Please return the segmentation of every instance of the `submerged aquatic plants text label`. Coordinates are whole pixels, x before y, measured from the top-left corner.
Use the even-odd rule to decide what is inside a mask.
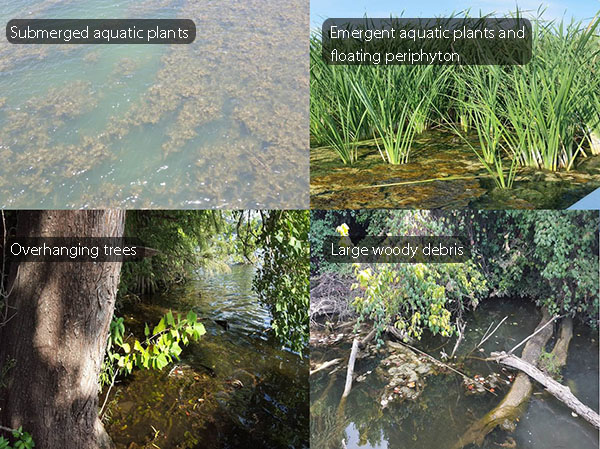
[[[191,19],[47,19],[13,19],[6,25],[6,35],[9,42],[15,44],[188,44],[194,42],[196,35],[196,25]]]
[[[520,65],[529,63],[532,55],[532,28],[529,20],[520,18],[513,19],[499,18],[430,18],[330,18],[323,22],[321,33],[322,43],[322,55],[327,64],[350,65]]]
[[[370,236],[363,237],[350,236],[328,237],[324,242],[322,251],[327,261],[333,263],[461,263],[467,261],[471,256],[471,249],[465,238],[453,236]]]

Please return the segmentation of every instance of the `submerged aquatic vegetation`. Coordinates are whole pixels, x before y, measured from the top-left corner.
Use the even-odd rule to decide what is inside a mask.
[[[320,37],[318,32],[313,33],[311,40],[311,134],[314,144],[334,147],[345,163],[351,163],[357,159],[357,149],[373,139],[383,159],[392,164],[407,163],[415,136],[440,124],[470,142],[466,134],[470,131],[477,132],[478,145],[469,144],[500,188],[511,188],[517,168],[526,166],[554,171],[571,170],[589,146],[590,154],[598,154],[600,145],[600,51],[597,17],[587,25],[580,22],[547,22],[539,17],[533,20],[533,59],[526,65],[500,66],[326,66],[321,55]],[[343,110],[348,115],[351,108],[360,108],[352,114],[355,120],[351,122],[340,117]],[[334,126],[324,127],[324,117],[335,117]],[[337,148],[330,142],[335,139],[339,142]],[[354,92],[348,92],[347,84],[352,86]],[[336,136],[352,136],[345,140]],[[356,106],[357,96],[361,104]]]
[[[72,45],[52,46],[18,46],[0,43],[0,153],[4,163],[0,175],[0,205],[14,207],[76,208],[97,207],[237,208],[242,207],[304,208],[308,200],[308,160],[306,135],[308,78],[307,49],[297,37],[305,34],[305,24],[299,18],[305,15],[307,3],[276,0],[199,4],[190,0],[128,0],[120,7],[126,17],[180,16],[192,19],[211,39],[198,40],[192,45],[110,47]],[[88,13],[109,14],[116,6],[70,0],[44,0],[25,11],[32,15],[47,13],[59,3],[64,12],[77,17],[82,8]],[[233,22],[222,18],[224,9],[245,20]],[[260,16],[260,26],[246,26]],[[43,80],[32,75],[44,71]],[[267,14],[273,10],[281,11],[276,16]],[[239,39],[227,39],[233,32]]]

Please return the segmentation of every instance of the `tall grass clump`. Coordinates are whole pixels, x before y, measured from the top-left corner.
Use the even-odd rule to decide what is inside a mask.
[[[317,144],[329,146],[337,152],[344,164],[351,164],[356,161],[360,144],[366,140],[374,140],[381,156],[389,164],[407,163],[415,136],[433,125],[437,118],[437,111],[444,108],[440,103],[446,101],[442,94],[445,90],[444,83],[448,73],[448,67],[434,66],[419,67],[415,66],[361,66],[327,65],[321,55],[321,38],[316,31],[311,37],[310,55],[311,59],[311,113],[310,126],[312,139]]]
[[[556,24],[537,21],[534,28],[533,57],[530,63],[524,66],[512,66],[506,69],[505,81],[501,84],[504,107],[504,121],[517,138],[511,140],[510,149],[512,157],[521,165],[556,171],[560,169],[570,170],[582,148],[583,138],[596,120],[600,112],[590,99],[600,88],[600,80],[598,76],[598,49],[594,42],[598,20],[584,28],[580,23],[572,22],[566,25],[562,22]]]
[[[363,104],[369,117],[369,123],[372,128],[377,147],[383,159],[392,164],[407,163],[416,128],[415,115],[411,114],[410,104],[399,97],[399,93],[394,82],[396,78],[394,70],[379,70],[371,68],[369,77],[351,79],[350,83]],[[417,111],[421,106],[421,100],[417,106]]]
[[[498,66],[465,66],[453,72],[454,76],[454,83],[459,93],[469,92],[469,96],[462,95],[455,97],[457,115],[459,122],[448,122],[450,128],[463,138],[465,142],[476,154],[499,188],[511,188],[516,174],[516,160],[508,158],[510,145],[514,142],[514,137],[504,122],[503,117],[501,90],[504,74]],[[466,119],[471,129],[477,134],[479,146],[474,147],[465,131]]]
[[[511,188],[517,168],[525,166],[555,171],[573,169],[579,156],[586,156],[588,147],[591,154],[600,154],[600,43],[598,17],[589,23],[542,20],[541,15],[532,21],[532,59],[528,64],[504,66],[435,66],[427,65],[363,66],[327,65],[322,58],[320,34],[316,31],[311,38],[311,134],[313,141],[335,149],[345,164],[355,163],[361,145],[374,143],[383,159],[390,164],[408,163],[415,137],[441,123],[460,136],[475,152],[498,186],[504,188]],[[476,145],[471,138],[476,132]],[[516,18],[522,17],[517,10]]]
[[[311,81],[310,128],[312,137],[318,144],[330,146],[337,152],[344,164],[353,164],[358,158],[358,146],[361,136],[366,112],[351,84],[351,80],[360,76],[361,66],[352,67],[328,65],[321,59],[320,42],[314,36],[311,40]],[[312,50],[318,45],[318,50]]]

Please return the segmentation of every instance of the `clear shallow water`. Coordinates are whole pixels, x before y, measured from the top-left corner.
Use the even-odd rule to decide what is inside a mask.
[[[392,405],[382,412],[379,402],[384,384],[372,373],[363,383],[354,383],[342,415],[338,416],[338,405],[344,388],[345,370],[341,370],[330,386],[328,375],[316,376],[311,381],[311,446],[320,449],[342,448],[342,438],[348,449],[370,449],[396,448],[427,449],[450,448],[464,433],[470,424],[479,419],[497,405],[508,390],[508,386],[497,389],[498,395],[466,395],[460,378],[451,374],[442,374],[427,377],[422,395],[414,402],[407,401]],[[496,430],[487,437],[482,447],[486,449],[497,448],[514,440],[518,449],[558,449],[565,448],[594,449],[598,447],[598,432],[580,418],[572,417],[570,410],[547,394],[534,394],[513,433]],[[489,301],[484,303],[468,318],[467,333],[460,349],[464,355],[475,347],[491,323],[497,323],[508,315],[507,320],[483,346],[485,353],[474,352],[475,356],[483,357],[493,350],[509,350],[534,330],[540,318],[539,313],[528,304],[516,301]],[[596,333],[578,325],[575,329],[563,378],[578,398],[591,407],[598,411],[598,342]],[[469,359],[461,369],[469,376],[482,375],[500,371],[496,364]],[[349,346],[325,349],[316,347],[311,348],[311,359],[319,361],[348,356]],[[434,338],[420,342],[419,346],[438,358],[441,351],[451,352],[454,339],[444,347],[442,339]],[[357,364],[357,375],[375,368],[368,361]],[[540,388],[536,386],[534,392],[541,393]]]
[[[308,360],[281,348],[279,344],[268,336],[270,317],[252,292],[253,268],[245,266],[234,266],[231,273],[211,276],[168,294],[153,296],[123,311],[127,323],[134,332],[143,333],[143,322],[154,323],[169,309],[186,313],[191,309],[195,310],[208,331],[198,343],[194,343],[185,349],[180,363],[163,371],[139,371],[116,388],[105,426],[119,448],[153,448],[156,443],[161,449],[178,448],[245,448],[254,446],[263,448],[308,448]],[[227,330],[213,320],[226,320],[229,326]]]
[[[108,2],[97,0],[50,0],[42,1],[10,0],[0,13],[2,24],[13,18],[192,18],[199,33],[192,45],[11,45],[0,37],[0,197],[0,206],[19,208],[105,207],[110,206],[135,207],[220,208],[230,207],[299,208],[308,206],[308,136],[304,125],[308,120],[308,54],[303,41],[308,29],[308,3],[300,1],[267,0],[198,2],[191,0],[127,0]]]
[[[519,168],[512,189],[498,189],[471,148],[451,133],[438,130],[428,130],[417,136],[410,154],[410,160],[407,164],[393,165],[383,162],[374,144],[359,148],[359,160],[353,165],[344,166],[334,150],[324,147],[311,149],[311,207],[319,209],[402,208],[433,209],[441,208],[452,209],[468,208],[483,209],[565,209],[600,187],[600,157],[578,158],[573,170],[566,172],[552,172],[530,168]],[[472,145],[477,148],[477,136],[472,136]]]

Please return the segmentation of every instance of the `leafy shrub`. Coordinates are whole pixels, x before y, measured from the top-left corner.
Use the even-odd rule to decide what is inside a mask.
[[[196,341],[207,332],[202,323],[197,322],[197,315],[191,310],[184,319],[180,316],[174,316],[170,310],[151,331],[149,326],[145,324],[145,339],[141,341],[131,337],[125,337],[124,319],[120,317],[115,319],[111,322],[109,338],[107,344],[106,356],[101,369],[100,382],[102,386],[111,385],[119,374],[130,374],[134,368],[143,369],[156,369],[161,370],[179,358],[182,351],[182,346],[188,345],[190,341]]]
[[[480,297],[487,292],[486,283],[481,274],[472,263],[459,264],[375,264],[362,270],[361,264],[354,264],[357,282],[351,286],[361,293],[353,299],[352,305],[359,315],[358,324],[366,320],[371,320],[376,330],[376,337],[381,345],[381,336],[389,324],[395,326],[407,340],[411,338],[420,339],[424,330],[447,337],[455,333],[455,328],[451,321],[453,308],[460,313],[467,303],[475,308]]]
[[[29,433],[23,431],[21,426],[17,429],[13,429],[11,433],[14,440],[12,447],[9,439],[0,436],[0,449],[31,449],[35,447],[35,443]]]

